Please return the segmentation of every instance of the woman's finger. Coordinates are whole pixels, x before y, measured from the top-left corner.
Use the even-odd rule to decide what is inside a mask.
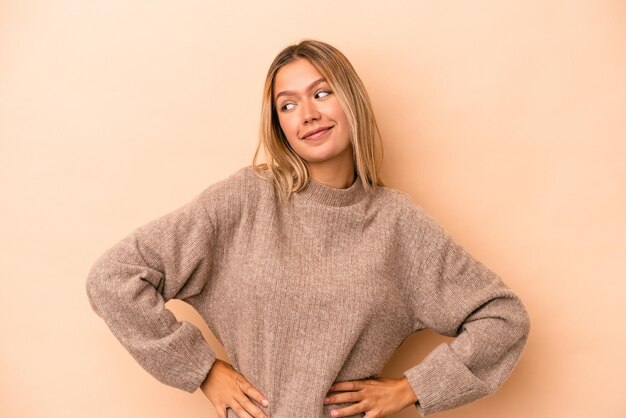
[[[260,404],[264,406],[268,406],[268,401],[266,397],[262,394],[250,383],[246,381],[246,383],[242,385],[242,391]]]
[[[216,408],[217,418],[227,418],[227,408]]]
[[[231,406],[231,409],[236,413],[239,418],[255,418],[247,412],[237,400],[234,400]]]
[[[241,394],[235,396],[236,401],[251,415],[255,418],[267,418],[263,411],[252,402],[245,394],[241,393]]]
[[[360,402],[363,398],[363,394],[359,392],[344,392],[340,393],[336,393],[332,395],[328,395],[323,403],[327,404],[332,404],[352,402]]]
[[[346,381],[342,382],[335,383],[330,387],[329,391],[354,391],[362,389],[365,386],[364,381]]]
[[[349,406],[337,409],[331,410],[331,417],[341,417],[355,415],[361,412],[365,412],[367,410],[362,403],[358,403]]]

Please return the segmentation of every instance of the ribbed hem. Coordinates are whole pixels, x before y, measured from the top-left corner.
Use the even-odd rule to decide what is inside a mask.
[[[299,200],[315,202],[322,205],[339,207],[344,206],[349,206],[357,203],[363,199],[367,193],[363,185],[360,177],[356,174],[354,183],[346,188],[335,188],[324,184],[310,177],[306,186],[301,190],[294,193],[295,200]]]

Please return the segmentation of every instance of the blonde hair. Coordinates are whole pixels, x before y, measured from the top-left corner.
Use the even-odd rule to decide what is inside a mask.
[[[306,163],[290,146],[280,126],[273,98],[275,79],[278,72],[285,65],[298,59],[306,59],[320,72],[330,85],[348,119],[350,126],[350,140],[352,145],[355,168],[367,192],[378,186],[385,186],[381,177],[380,169],[383,157],[382,143],[378,127],[366,89],[350,62],[337,48],[320,41],[307,39],[283,49],[276,57],[269,68],[264,85],[259,132],[259,141],[254,156],[252,165],[257,176],[271,180],[278,191],[282,201],[288,200],[292,192],[296,192],[305,187],[309,180],[310,174]],[[263,147],[267,163],[257,164],[257,158]]]

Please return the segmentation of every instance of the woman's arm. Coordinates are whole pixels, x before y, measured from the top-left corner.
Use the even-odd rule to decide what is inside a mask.
[[[530,327],[528,315],[521,301],[512,290],[508,288],[496,274],[479,261],[474,258],[429,216],[422,212],[422,225],[413,265],[407,278],[407,287],[415,330],[429,328],[441,334],[456,337],[450,344],[442,344],[435,349],[419,364],[404,372],[418,399],[416,406],[421,414],[425,415],[460,406],[492,393],[501,385],[516,364],[527,339]],[[421,248],[432,247],[423,257]]]
[[[184,299],[200,292],[210,277],[212,247],[216,246],[211,220],[203,203],[204,192],[184,206],[135,230],[100,256],[88,273],[86,284],[87,295],[93,309],[106,323],[114,335],[146,371],[163,383],[193,393],[204,380],[216,358],[215,354],[196,327],[190,323],[177,321],[175,317],[165,306],[165,302],[173,298]]]

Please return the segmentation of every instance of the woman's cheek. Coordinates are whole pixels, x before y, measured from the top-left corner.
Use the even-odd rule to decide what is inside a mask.
[[[284,128],[284,131],[286,135],[290,140],[295,141],[298,139],[297,136],[297,122],[292,118],[286,122],[286,131]]]

